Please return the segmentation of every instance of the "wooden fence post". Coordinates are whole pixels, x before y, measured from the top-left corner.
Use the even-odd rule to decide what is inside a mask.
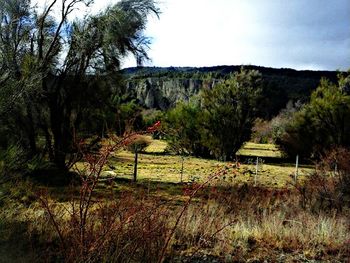
[[[257,179],[258,171],[259,157],[257,157],[256,162],[256,169],[254,183],[255,187],[257,184]]]
[[[136,145],[135,150],[134,165],[133,181],[136,182],[137,180],[137,174],[138,158],[138,148]]]
[[[297,181],[298,173],[299,159],[299,155],[296,156],[296,162],[295,171],[294,180],[296,184]]]

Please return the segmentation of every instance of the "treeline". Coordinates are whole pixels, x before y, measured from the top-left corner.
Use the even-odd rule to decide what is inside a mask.
[[[201,94],[188,103],[180,103],[175,108],[168,111],[164,118],[168,132],[168,137],[174,149],[183,154],[192,154],[200,156],[210,156],[225,160],[234,158],[236,152],[246,140],[252,139],[260,143],[275,143],[289,156],[299,155],[305,160],[314,160],[319,158],[326,152],[334,148],[350,146],[349,136],[350,132],[350,77],[348,73],[338,75],[338,81],[334,83],[324,78],[308,100],[304,102],[300,101],[291,102],[275,116],[270,119],[264,119],[266,106],[269,99],[263,92],[265,87],[260,72],[243,70],[233,74],[217,85],[211,90],[203,90]]]
[[[261,108],[264,113],[264,119],[270,119],[278,114],[286,106],[289,101],[299,101],[303,103],[307,102],[311,94],[317,87],[322,78],[326,78],[333,82],[337,82],[337,72],[331,71],[299,71],[291,69],[278,69],[254,66],[243,66],[247,70],[256,70],[260,72],[264,83],[262,92],[266,102],[265,108]],[[122,72],[126,78],[127,82],[133,83],[132,87],[138,87],[135,84],[147,82],[150,90],[154,90],[154,93],[159,93],[159,87],[152,87],[152,83],[163,82],[169,80],[190,80],[199,81],[203,87],[211,87],[212,83],[216,83],[227,78],[230,74],[235,73],[240,71],[241,66],[218,66],[214,67],[204,67],[200,68],[182,67],[179,68],[175,67],[162,68],[156,67],[144,67],[123,69]],[[167,84],[167,89],[172,87]],[[139,91],[133,91],[130,93],[136,93]],[[176,90],[177,86],[172,88]],[[153,81],[145,81],[151,79]]]
[[[200,76],[204,78],[207,74],[211,74],[212,77],[223,78],[229,74],[235,72],[239,72],[242,66],[223,66],[201,67],[135,67],[127,68],[120,71],[128,78],[137,78],[160,77],[171,77],[184,78],[191,77]],[[263,76],[273,75],[287,77],[310,78],[319,80],[323,77],[333,80],[336,80],[336,73],[333,71],[327,71],[297,70],[285,68],[281,68],[281,69],[265,67],[249,65],[244,66],[244,68],[250,70],[256,70],[260,72]]]
[[[349,140],[347,134],[350,134],[349,125],[349,73],[341,73],[326,71],[298,71],[290,69],[276,69],[252,66],[246,66],[242,72],[239,66],[218,66],[199,68],[154,68],[150,67],[140,68],[132,68],[123,70],[128,79],[134,80],[148,78],[157,78],[166,79],[170,78],[199,79],[204,83],[214,79],[218,84],[210,91],[204,89],[188,102],[180,102],[174,109],[170,109],[164,116],[164,122],[169,128],[177,131],[175,137],[168,136],[169,140],[173,142],[173,149],[181,149],[179,152],[201,156],[209,156],[221,159],[232,159],[242,142],[250,139],[260,143],[277,143],[287,156],[300,155],[303,160],[313,160],[318,158],[329,149],[342,146],[349,147]],[[253,72],[259,72],[259,91],[253,101],[244,102],[241,96],[249,94],[249,88],[229,93],[230,85],[237,86],[243,84],[251,87],[255,85],[246,83],[247,75]],[[227,99],[232,97],[232,101],[227,105],[225,100],[219,100],[220,95]],[[252,110],[248,113],[241,110],[245,107]],[[229,150],[222,150],[229,144]],[[212,110],[220,104],[220,109]],[[222,85],[227,86],[218,92]],[[242,133],[238,127],[242,127]]]

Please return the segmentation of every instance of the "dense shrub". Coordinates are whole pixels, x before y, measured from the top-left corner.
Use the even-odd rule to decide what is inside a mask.
[[[258,118],[254,123],[254,125],[252,129],[252,135],[251,139],[256,143],[272,143],[273,141],[273,131],[271,125],[272,124],[268,121]]]
[[[190,154],[198,156],[208,156],[208,148],[203,145],[202,137],[203,133],[202,125],[202,111],[198,102],[194,101],[189,103],[179,103],[175,108],[168,111],[164,118],[163,125],[163,129],[166,138],[169,143],[169,150],[172,152],[183,155]]]
[[[350,76],[345,77],[340,74],[338,84],[334,84],[324,79],[321,82],[317,90],[313,92],[309,103],[304,105],[299,111],[295,113],[286,127],[284,132],[278,138],[277,143],[282,147],[284,151],[293,156],[298,154],[306,158],[318,158],[326,151],[334,147],[344,146],[349,148],[350,144],[350,113],[350,95],[346,88],[347,84],[350,80]]]
[[[336,148],[327,152],[321,159],[317,166],[316,172],[306,179],[306,181],[296,186],[302,197],[301,201],[304,208],[309,207],[315,211],[334,210],[340,211],[345,207],[350,207],[350,154],[350,150],[345,148]]]
[[[262,89],[262,82],[260,73],[256,71],[249,71],[242,69],[240,72],[232,74],[225,80],[218,83],[211,89],[204,89],[202,94],[198,97],[194,98],[194,101],[187,104],[183,103],[176,105],[178,106],[168,112],[165,119],[165,131],[168,135],[168,140],[175,151],[182,154],[187,153],[202,156],[211,156],[223,160],[232,160],[236,152],[244,142],[250,139],[251,134],[254,121],[258,115]]]
[[[8,180],[9,179],[16,173],[23,170],[26,166],[26,162],[28,159],[26,152],[20,145],[12,145],[7,148],[8,149],[2,150],[0,148],[0,182],[4,180]]]
[[[143,128],[146,129],[151,126],[158,121],[162,120],[165,113],[162,111],[154,109],[145,109],[141,111],[143,123]],[[152,134],[153,138],[158,139],[162,138],[162,133],[158,131],[156,131]]]
[[[262,86],[261,74],[257,71],[251,71],[242,69],[239,73],[235,73],[224,81],[216,85],[213,89],[204,90],[202,96],[202,102],[204,119],[203,126],[204,130],[203,135],[203,143],[211,150],[215,157],[224,160],[232,160],[237,152],[244,142],[250,139],[251,134],[254,121],[257,117],[259,112],[259,103],[261,98]]]

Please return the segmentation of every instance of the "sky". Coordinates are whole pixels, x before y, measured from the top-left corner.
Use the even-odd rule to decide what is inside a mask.
[[[320,70],[350,70],[350,0],[186,0],[158,0],[159,6],[162,12],[159,19],[155,17],[150,17],[146,33],[152,40],[151,48],[148,53],[151,59],[146,66],[192,66],[196,67],[222,65],[256,65],[269,67]],[[97,12],[109,4],[115,3],[119,0],[96,0],[89,12]],[[136,66],[135,60],[128,57],[123,63],[123,67]]]

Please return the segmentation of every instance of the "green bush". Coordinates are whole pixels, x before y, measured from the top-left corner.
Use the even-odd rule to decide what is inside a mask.
[[[8,147],[8,148],[4,150],[0,150],[0,177],[1,175],[0,181],[9,179],[12,175],[20,171],[23,171],[26,167],[27,155],[23,148],[17,144],[16,145],[12,145]]]
[[[262,81],[261,74],[257,71],[240,69],[241,71],[233,74],[226,80],[218,84],[212,89],[204,90],[202,96],[202,100],[204,120],[203,125],[204,130],[203,135],[203,142],[217,158],[224,160],[232,160],[237,152],[244,142],[249,140],[251,136],[253,124],[255,120],[258,116],[260,103],[262,92]]]
[[[305,104],[301,109],[294,114],[283,132],[278,139],[277,142],[283,150],[291,156],[298,154],[306,158],[319,158],[326,151],[335,147],[350,147],[350,95],[346,88],[347,87],[344,83],[350,82],[350,75],[346,77],[340,75],[337,85],[327,80],[323,79],[316,91],[313,92],[309,103]]]
[[[169,145],[168,150],[177,154],[191,154],[197,156],[208,156],[208,148],[203,145],[202,138],[203,133],[202,124],[202,111],[198,102],[193,101],[189,103],[179,103],[175,108],[168,111],[163,120],[162,127]]]

